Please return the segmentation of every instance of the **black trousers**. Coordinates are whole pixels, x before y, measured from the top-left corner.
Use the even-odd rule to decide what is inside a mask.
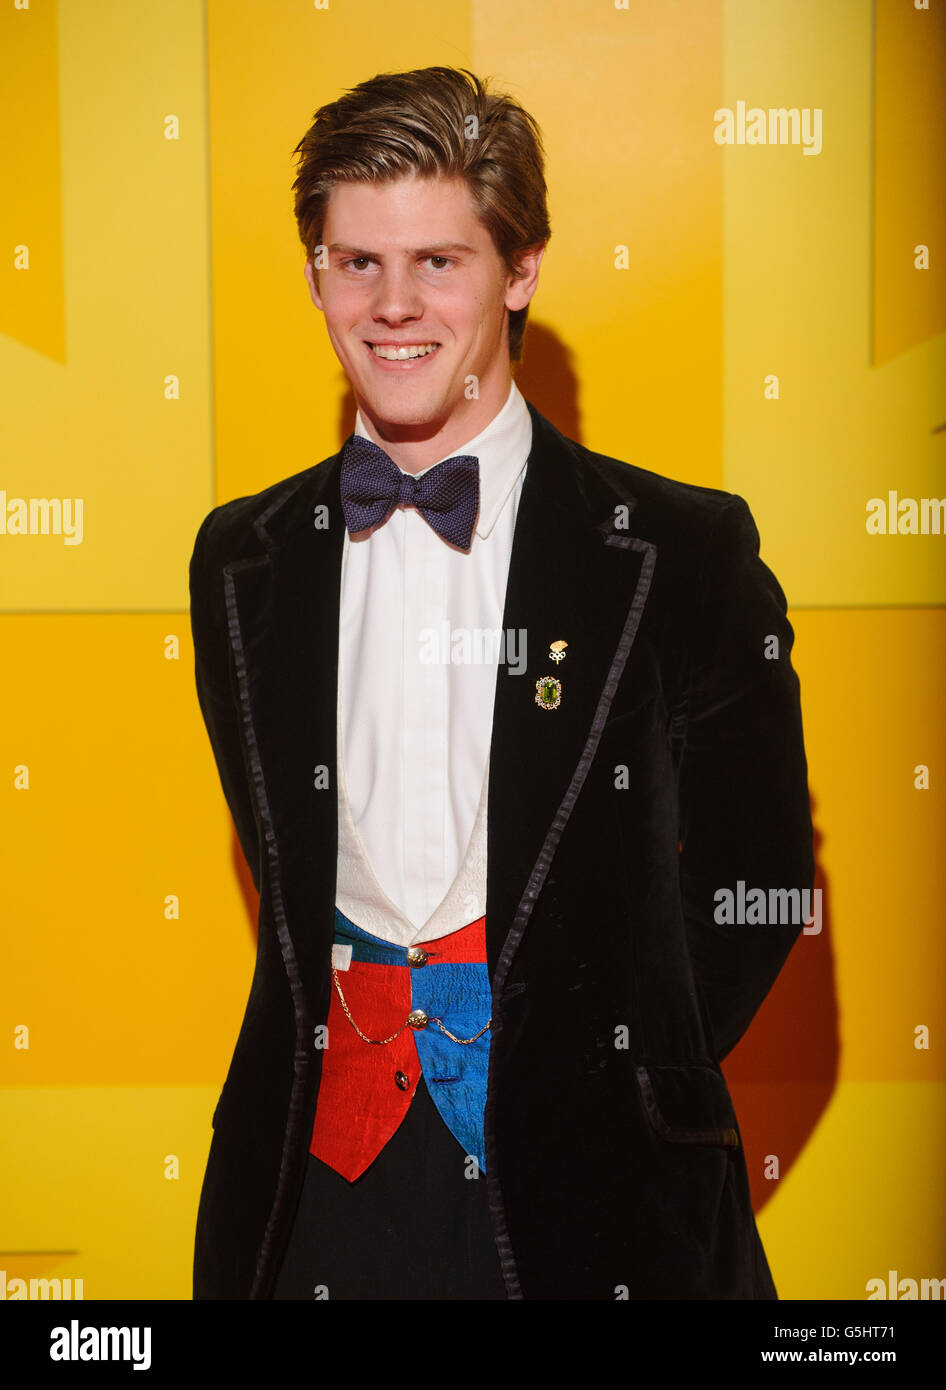
[[[467,1155],[442,1120],[421,1078],[407,1116],[375,1161],[353,1184],[310,1154],[291,1236],[273,1295],[276,1300],[327,1298],[333,1300],[499,1300],[507,1297],[489,1221],[485,1174],[467,1178]]]

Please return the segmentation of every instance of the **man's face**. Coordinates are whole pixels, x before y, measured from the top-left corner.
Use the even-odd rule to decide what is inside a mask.
[[[526,259],[527,275],[515,281],[496,250],[489,232],[475,216],[466,184],[458,179],[406,177],[380,184],[342,183],[331,193],[321,240],[327,249],[328,266],[315,273],[309,260],[305,272],[313,301],[324,314],[330,339],[358,400],[359,408],[384,440],[399,441],[472,437],[501,409],[509,392],[508,312],[529,303],[535,288],[542,247]],[[418,353],[413,357],[394,357],[399,348]],[[478,394],[471,399],[470,378],[476,378]]]

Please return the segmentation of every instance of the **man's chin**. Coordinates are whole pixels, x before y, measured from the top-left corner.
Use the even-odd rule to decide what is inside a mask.
[[[432,431],[440,428],[462,402],[450,402],[437,393],[418,391],[416,395],[412,392],[397,393],[393,399],[383,394],[372,393],[359,396],[359,405],[362,415],[367,415],[387,434],[394,429],[415,429],[429,426]]]

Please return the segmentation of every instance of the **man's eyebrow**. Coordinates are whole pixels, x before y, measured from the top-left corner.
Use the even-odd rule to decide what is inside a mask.
[[[476,248],[460,242],[446,242],[438,244],[417,248],[407,254],[418,256],[443,254],[449,252],[458,251],[476,254]],[[327,248],[329,252],[342,252],[358,257],[366,257],[377,258],[380,253],[364,248],[342,243],[332,243]]]

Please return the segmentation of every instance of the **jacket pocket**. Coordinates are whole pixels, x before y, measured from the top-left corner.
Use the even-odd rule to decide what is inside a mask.
[[[691,1063],[682,1065],[638,1065],[634,1070],[645,1110],[656,1134],[670,1143],[712,1145],[737,1150],[741,1145],[732,1100],[723,1075],[709,1066]]]

